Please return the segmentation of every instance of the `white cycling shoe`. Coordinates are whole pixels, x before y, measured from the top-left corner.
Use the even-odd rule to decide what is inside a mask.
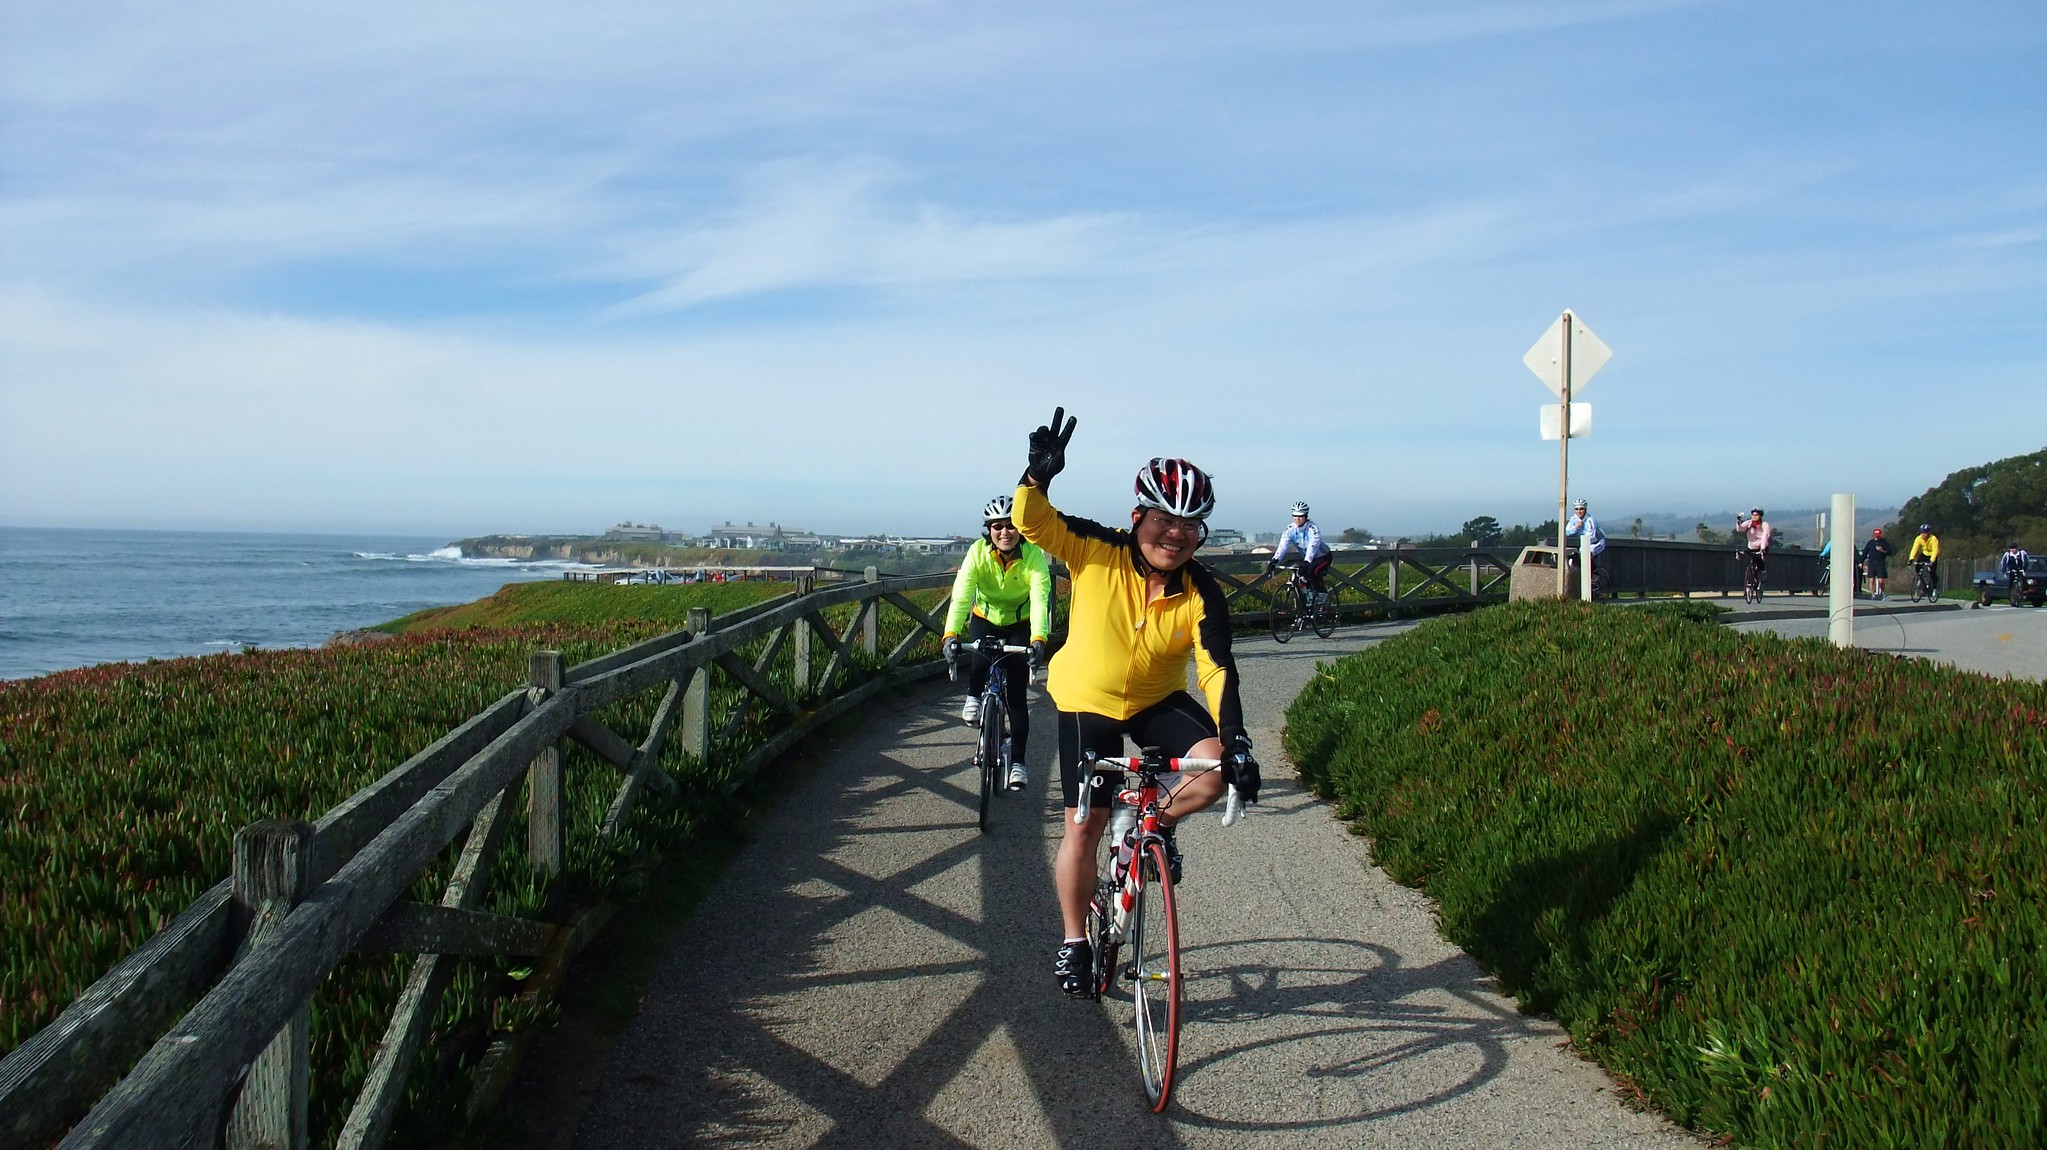
[[[1009,770],[1007,783],[1010,790],[1015,791],[1024,790],[1028,784],[1028,777],[1025,766],[1015,763]]]
[[[978,725],[980,711],[978,698],[970,696],[964,702],[961,712],[961,717],[964,723],[971,726]]]

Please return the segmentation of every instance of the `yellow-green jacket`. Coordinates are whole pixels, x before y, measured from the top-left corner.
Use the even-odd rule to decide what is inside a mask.
[[[1045,551],[1030,542],[1020,542],[1016,560],[1005,562],[985,538],[976,541],[963,561],[955,580],[945,630],[947,635],[962,635],[969,611],[995,625],[1008,626],[1028,616],[1033,641],[1045,639],[1050,634],[1052,581]]]

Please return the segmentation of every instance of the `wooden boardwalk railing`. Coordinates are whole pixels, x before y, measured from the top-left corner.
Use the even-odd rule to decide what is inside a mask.
[[[1511,566],[1520,548],[1409,548],[1337,552],[1325,580],[1340,617],[1459,608],[1506,601]],[[1229,555],[1212,557],[1204,555],[1202,561],[1224,585],[1233,620],[1256,622],[1267,620],[1274,597],[1287,589],[1284,578],[1263,578],[1265,557]]]
[[[570,668],[552,651],[533,655],[528,682],[313,822],[259,822],[236,834],[234,874],[210,890],[0,1063],[0,1147],[61,1147],[305,1146],[309,1000],[316,987],[352,951],[418,954],[337,1144],[353,1150],[382,1146],[457,956],[517,955],[537,960],[520,998],[539,1006],[609,911],[593,907],[565,922],[535,921],[479,911],[519,785],[526,786],[527,855],[539,871],[558,874],[563,862],[562,747],[573,739],[619,770],[619,784],[597,833],[612,835],[644,791],[678,786],[657,764],[666,748],[711,762],[764,706],[776,712],[772,736],[729,757],[735,786],[812,731],[890,687],[933,674],[943,663],[906,658],[942,628],[945,601],[927,613],[907,593],[951,586],[952,574],[855,583],[784,597],[717,618],[692,611],[691,626]],[[634,743],[602,723],[595,713],[618,701],[658,690],[661,697],[646,735]],[[487,1107],[507,1081],[522,1035],[501,1039],[486,1057],[472,1111]],[[402,896],[467,831],[441,898],[428,904]],[[849,605],[855,613],[841,632],[824,612]],[[901,617],[885,629],[903,636],[883,650],[883,610]],[[714,715],[713,699],[737,697],[728,712]]]

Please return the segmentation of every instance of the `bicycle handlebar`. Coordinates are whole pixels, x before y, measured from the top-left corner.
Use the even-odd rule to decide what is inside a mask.
[[[988,636],[980,639],[971,640],[959,639],[959,650],[970,651],[992,658],[1018,654],[1030,655],[1031,647],[1005,643],[996,636]],[[948,677],[950,681],[958,681],[958,667],[955,660],[947,658]],[[1035,668],[1028,672],[1030,682],[1035,683]]]
[[[1084,761],[1090,768],[1103,764],[1120,774],[1126,771],[1161,773],[1214,770],[1222,766],[1225,760],[1201,758],[1169,758],[1151,763],[1141,756],[1102,757],[1091,751],[1084,754]],[[1096,786],[1108,784],[1107,772],[1097,773],[1090,769],[1081,781],[1074,824],[1084,826],[1091,812],[1093,791]],[[1226,827],[1234,825],[1241,817],[1243,806],[1237,787],[1233,783],[1228,786],[1222,823]]]

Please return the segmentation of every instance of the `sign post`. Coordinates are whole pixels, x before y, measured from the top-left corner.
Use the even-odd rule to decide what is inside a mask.
[[[1554,426],[1560,445],[1557,597],[1567,597],[1566,537],[1564,532],[1569,510],[1568,466],[1568,442],[1589,433],[1591,412],[1589,405],[1573,403],[1573,398],[1612,357],[1612,351],[1567,308],[1524,356],[1523,362],[1562,402],[1558,405],[1546,405],[1542,412],[1543,436],[1550,439],[1551,411],[1555,410]],[[1589,563],[1583,577],[1589,587]]]

